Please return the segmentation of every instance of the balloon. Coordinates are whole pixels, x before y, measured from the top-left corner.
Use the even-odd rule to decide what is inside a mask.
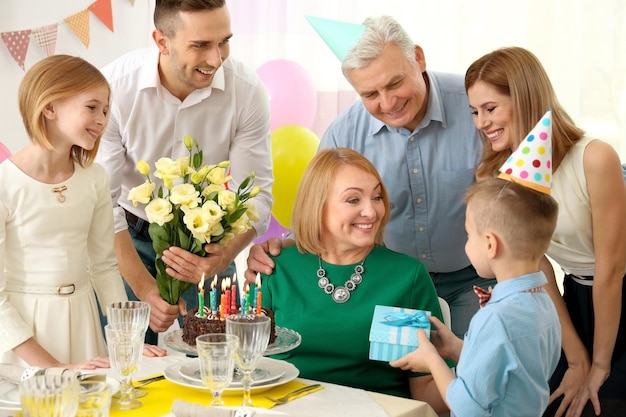
[[[275,201],[272,210],[273,217],[284,227],[291,228],[291,217],[295,200],[296,192],[303,174],[308,164],[316,153],[319,145],[319,138],[309,129],[299,126],[284,126],[272,132],[271,139],[274,182],[272,193]]]
[[[0,162],[1,162],[10,156],[11,156],[11,153],[9,149],[1,142],[0,143]]]
[[[276,219],[272,216],[271,216],[268,230],[265,234],[254,240],[255,244],[264,242],[272,237],[276,237],[281,239],[285,237],[285,236],[290,230],[280,225]]]
[[[272,131],[280,127],[288,125],[296,125],[311,128],[315,120],[317,109],[317,94],[311,77],[301,65],[285,59],[275,59],[267,62],[257,69],[257,73],[263,82],[270,98],[270,107],[271,113],[270,130]]]

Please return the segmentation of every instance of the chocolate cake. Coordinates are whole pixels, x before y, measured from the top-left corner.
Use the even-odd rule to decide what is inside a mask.
[[[219,318],[219,316],[212,314],[210,310],[205,306],[204,313],[204,317],[199,317],[197,308],[190,310],[183,319],[182,340],[189,345],[194,346],[196,345],[196,337],[203,334],[214,333],[225,333],[225,320]],[[271,322],[270,329],[270,344],[276,340],[276,328],[273,311],[262,308],[262,313],[270,318]]]

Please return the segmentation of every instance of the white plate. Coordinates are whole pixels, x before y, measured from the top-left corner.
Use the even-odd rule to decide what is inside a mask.
[[[18,385],[10,381],[6,380],[0,380],[0,410],[18,411],[21,410],[19,389]]]
[[[263,367],[259,366],[252,372],[252,386],[256,386],[270,383],[277,380],[285,374],[285,368],[282,366]],[[178,372],[184,377],[195,382],[202,383],[199,359],[196,359],[181,366]],[[233,388],[238,387],[242,387],[241,378],[242,380],[242,373],[238,371],[235,371],[232,382],[229,387]]]
[[[287,352],[299,346],[301,342],[301,335],[297,332],[293,330],[277,326],[276,329],[276,339],[273,343],[269,344],[264,354],[267,356]],[[188,355],[197,356],[197,351],[195,346],[191,346],[182,340],[182,329],[178,329],[166,334],[164,338],[165,345],[170,348],[177,351]]]
[[[19,390],[18,385],[6,380],[0,380],[0,410],[15,411],[21,411],[21,406]],[[119,389],[119,382],[112,378],[108,377],[106,379],[107,384],[111,387],[111,392],[116,393]]]
[[[252,387],[251,392],[253,394],[266,391],[273,387],[289,382],[298,377],[299,373],[298,369],[288,362],[265,357],[261,357],[257,365],[259,368],[277,370],[271,372],[278,372],[283,369],[284,373],[280,378],[261,384]],[[180,372],[181,367],[192,363],[193,359],[168,366],[164,371],[165,378],[174,383],[187,387],[199,389],[208,390],[206,386],[201,382],[195,381],[182,376]],[[242,387],[229,387],[223,391],[223,396],[238,396],[243,394]]]

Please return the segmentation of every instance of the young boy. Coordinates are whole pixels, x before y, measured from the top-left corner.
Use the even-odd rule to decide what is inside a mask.
[[[561,346],[561,329],[555,307],[546,292],[540,288],[548,282],[539,268],[539,261],[545,253],[556,225],[558,205],[549,194],[535,191],[515,182],[494,178],[472,185],[466,196],[466,231],[468,236],[465,251],[480,276],[488,278],[495,276],[498,282],[484,306],[473,317],[463,341],[456,337],[445,325],[435,318],[430,319],[438,331],[432,333],[432,344],[422,329],[418,330],[419,346],[417,350],[391,363],[391,366],[418,372],[431,372],[442,396],[450,408],[452,416],[540,416],[546,407],[549,396],[548,380],[558,363]],[[456,377],[439,354],[458,362]]]

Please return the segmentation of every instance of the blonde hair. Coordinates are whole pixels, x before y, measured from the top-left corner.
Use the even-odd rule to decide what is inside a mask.
[[[558,211],[558,204],[554,198],[547,194],[536,191],[517,183],[497,178],[490,178],[474,184],[468,188],[465,198],[467,204],[473,215],[477,230],[480,234],[488,229],[496,232],[517,258],[522,259],[536,260],[545,254],[556,226]]]
[[[381,193],[385,210],[385,214],[381,220],[380,227],[375,237],[375,243],[382,244],[383,240],[384,228],[390,219],[390,206],[387,192],[379,173],[371,162],[361,154],[348,148],[330,148],[320,150],[308,165],[302,178],[297,191],[292,218],[292,230],[298,249],[302,253],[320,254],[324,248],[322,240],[322,234],[324,219],[324,210],[332,184],[340,167],[347,165],[355,167],[375,177],[381,184]]]
[[[39,61],[28,70],[21,82],[18,91],[19,110],[26,130],[32,142],[50,150],[55,150],[49,139],[46,124],[46,119],[43,113],[46,107],[51,103],[57,100],[61,100],[105,86],[110,94],[110,88],[106,79],[96,67],[81,58],[67,55],[53,55]],[[101,134],[97,139],[93,148],[89,151],[75,144],[72,148],[70,154],[71,159],[84,167],[89,166],[93,161],[98,150]]]
[[[548,109],[552,109],[552,133],[553,165],[556,169],[569,149],[584,136],[584,131],[578,128],[560,104],[545,70],[536,56],[526,49],[518,47],[508,47],[496,50],[483,56],[470,65],[465,76],[465,87],[466,91],[479,81],[485,82],[493,87],[501,94],[508,96],[512,99],[514,108],[513,123],[515,127],[512,136],[515,141],[513,150],[519,145]],[[489,177],[494,175],[511,154],[511,150],[498,152],[494,151],[485,135],[481,132],[484,146],[482,160],[477,171],[477,177]]]

